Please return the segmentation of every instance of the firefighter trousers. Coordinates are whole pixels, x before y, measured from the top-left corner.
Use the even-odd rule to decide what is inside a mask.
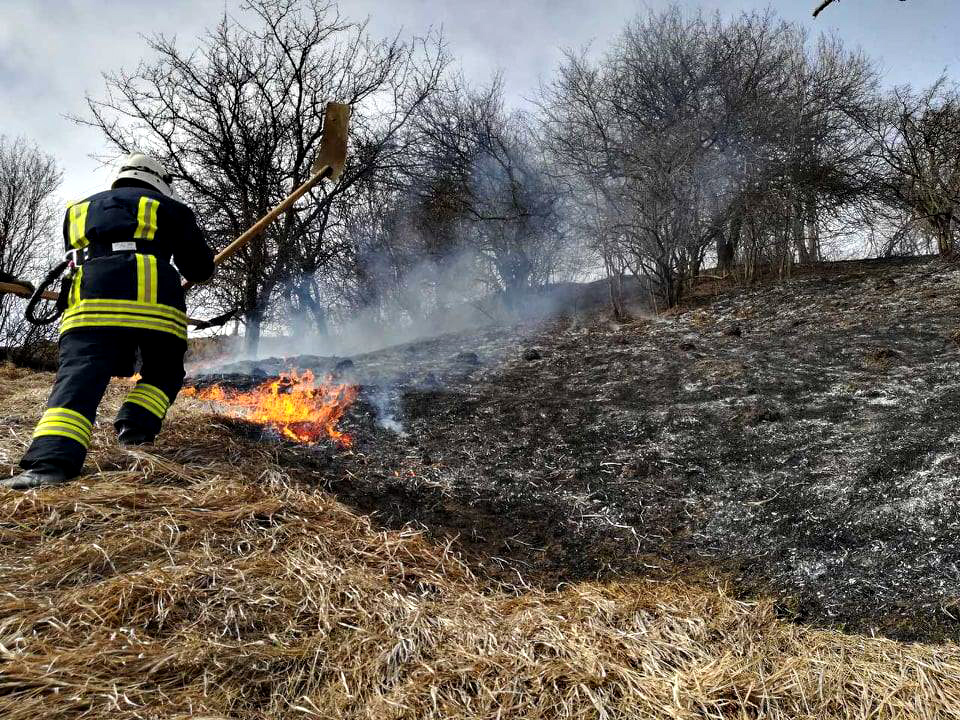
[[[128,393],[115,420],[117,431],[129,428],[148,438],[153,438],[159,431],[166,413],[181,388],[185,374],[183,362],[187,342],[167,332],[121,328],[89,328],[72,330],[62,335],[59,342],[60,356],[56,380],[45,411],[34,432],[32,443],[20,462],[21,468],[64,472],[70,478],[80,473],[90,442],[97,409],[111,377],[127,377],[135,372],[138,354],[140,359],[140,378]]]

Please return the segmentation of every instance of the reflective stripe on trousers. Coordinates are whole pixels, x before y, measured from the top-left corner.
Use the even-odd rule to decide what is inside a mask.
[[[159,419],[163,420],[169,407],[171,402],[167,395],[159,388],[153,385],[140,381],[136,385],[127,395],[124,402],[139,405],[158,417]]]
[[[58,436],[71,439],[82,445],[85,450],[89,447],[92,436],[92,421],[80,413],[67,407],[50,407],[44,413],[33,434],[33,438],[48,436]]]

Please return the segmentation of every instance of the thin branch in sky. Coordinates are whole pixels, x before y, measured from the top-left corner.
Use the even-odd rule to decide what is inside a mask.
[[[823,10],[836,0],[823,0],[815,9],[813,12],[813,17],[817,17]],[[901,0],[899,1],[903,2],[906,0]]]

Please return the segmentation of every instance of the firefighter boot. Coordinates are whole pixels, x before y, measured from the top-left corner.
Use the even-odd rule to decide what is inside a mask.
[[[153,444],[155,436],[148,433],[141,429],[129,426],[120,426],[118,434],[118,441],[120,446],[125,447],[129,447]]]
[[[36,468],[27,470],[4,480],[0,481],[0,487],[16,490],[22,490],[63,485],[73,478],[63,471],[53,468]]]

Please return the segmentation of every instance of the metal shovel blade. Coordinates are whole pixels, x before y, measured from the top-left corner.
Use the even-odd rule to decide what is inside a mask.
[[[335,182],[342,172],[346,161],[349,119],[351,109],[349,105],[335,102],[328,102],[326,108],[322,134],[320,151],[311,168],[311,174],[323,173],[331,182]]]

